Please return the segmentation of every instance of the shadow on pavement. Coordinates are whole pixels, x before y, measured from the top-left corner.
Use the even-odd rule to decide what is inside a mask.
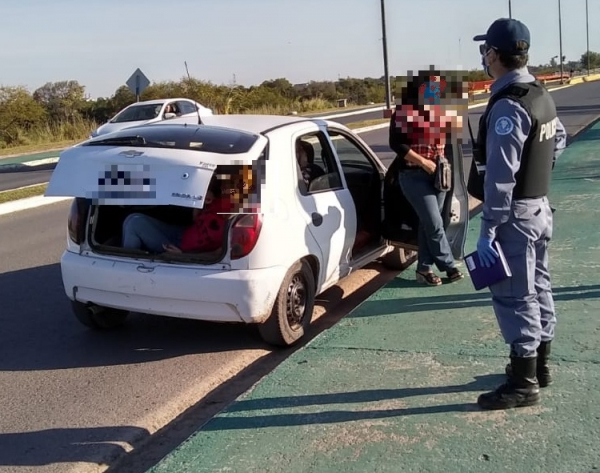
[[[126,453],[126,449],[117,443],[126,443],[130,444],[137,439],[147,436],[149,432],[144,428],[126,426],[79,428],[60,428],[18,433],[0,433],[0,465],[9,466],[41,466],[56,463],[71,463],[75,462],[100,463],[105,463],[107,459],[114,458]]]
[[[203,427],[203,431],[213,431],[306,425],[340,423],[368,419],[378,419],[392,417],[441,413],[478,411],[481,409],[474,403],[462,403],[398,409],[349,411],[350,410],[335,410],[320,412],[264,415],[252,417],[217,417]],[[504,380],[503,375],[486,375],[475,377],[475,381],[462,385],[374,390],[351,392],[330,393],[320,395],[294,396],[243,401],[238,402],[230,407],[227,412],[237,412],[306,406],[315,406],[331,404],[347,404],[392,400],[399,400],[410,397],[479,391],[493,388]]]
[[[0,313],[0,371],[48,370],[144,363],[192,354],[223,352],[244,349],[268,348],[251,328],[241,324],[220,324],[131,313],[124,326],[110,331],[94,331],[82,325],[73,314],[62,284],[60,263],[0,274],[0,299],[5,302]]]
[[[490,291],[483,290],[482,292],[454,295],[411,297],[386,300],[366,300],[356,312],[349,314],[346,318],[359,318],[406,313],[415,313],[433,311],[440,311],[478,307],[492,307]],[[600,298],[600,286],[578,286],[580,287],[553,288],[554,301],[567,301]],[[386,289],[423,287],[415,281],[397,278],[386,285]],[[466,280],[467,285],[471,282]]]

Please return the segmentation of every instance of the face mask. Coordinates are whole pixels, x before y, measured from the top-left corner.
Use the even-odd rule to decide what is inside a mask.
[[[482,54],[481,59],[481,63],[485,73],[488,77],[493,78],[492,73],[491,75],[489,65],[486,65],[486,58],[489,53],[491,50],[490,48],[488,51]]]
[[[485,57],[482,57],[482,61],[481,62],[483,69],[485,73],[488,77],[492,77],[490,73],[489,66],[486,65],[485,61]]]

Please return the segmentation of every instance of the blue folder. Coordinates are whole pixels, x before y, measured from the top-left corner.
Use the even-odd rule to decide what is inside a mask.
[[[465,256],[465,262],[473,284],[476,290],[480,290],[502,281],[513,276],[501,247],[498,242],[494,241],[492,245],[499,255],[499,256],[491,267],[487,268],[482,265],[478,253],[476,251]]]

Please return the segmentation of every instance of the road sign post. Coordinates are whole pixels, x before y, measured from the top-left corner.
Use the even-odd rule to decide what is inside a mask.
[[[135,94],[136,98],[136,102],[139,102],[140,97],[143,92],[150,84],[149,79],[144,75],[142,71],[138,68],[127,81],[126,84],[131,92]]]

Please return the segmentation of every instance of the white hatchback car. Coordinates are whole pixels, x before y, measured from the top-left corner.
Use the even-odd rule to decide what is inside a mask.
[[[128,128],[180,117],[195,117],[197,121],[198,113],[202,119],[213,114],[212,110],[192,100],[184,98],[172,98],[170,99],[160,99],[134,103],[126,107],[119,112],[110,120],[93,131],[90,136],[91,138]]]
[[[75,196],[68,219],[67,247],[60,261],[64,288],[79,321],[92,328],[109,328],[122,324],[129,312],[143,313],[218,322],[258,323],[260,335],[270,344],[284,346],[298,342],[311,321],[316,296],[358,269],[378,259],[396,270],[411,264],[406,255],[415,251],[418,219],[400,191],[393,163],[389,171],[362,138],[340,123],[314,118],[282,116],[213,115],[200,124],[176,120],[133,128],[84,142],[64,151],[52,175],[45,196]],[[123,249],[120,243],[124,218],[132,212],[142,212],[171,223],[190,224],[192,209],[203,207],[203,199],[213,176],[229,175],[242,169],[249,170],[250,179],[259,185],[248,187],[246,211],[229,215],[221,248],[210,253],[154,254],[148,251]],[[449,158],[453,165],[455,187],[448,195],[445,210],[447,232],[455,257],[462,260],[468,220],[468,197],[463,175],[461,144],[448,144]],[[312,146],[313,165],[321,169],[321,175],[306,185],[295,155],[298,139]]]

